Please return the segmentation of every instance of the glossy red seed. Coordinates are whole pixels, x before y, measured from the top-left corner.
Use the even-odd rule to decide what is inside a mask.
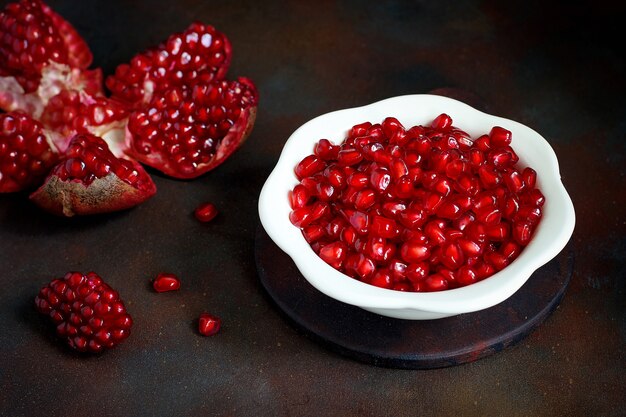
[[[393,280],[392,276],[390,272],[385,270],[377,270],[373,275],[370,282],[373,285],[383,288],[391,288],[393,284]]]
[[[357,150],[353,148],[342,148],[339,152],[337,159],[337,164],[344,166],[351,166],[357,164],[363,160],[363,155]]]
[[[431,124],[431,128],[443,131],[448,130],[452,127],[452,119],[449,115],[445,114],[441,114],[435,118]]]
[[[535,187],[537,174],[535,170],[529,167],[526,167],[522,172],[522,176],[525,184],[528,189],[532,189]]]
[[[452,270],[458,269],[464,262],[465,256],[459,245],[455,242],[449,242],[442,247],[441,262],[448,268]]]
[[[155,291],[159,292],[163,292],[174,291],[180,289],[181,284],[179,278],[175,274],[167,273],[159,273],[153,283],[153,287]]]
[[[431,251],[430,247],[424,244],[418,240],[414,239],[403,243],[400,250],[400,254],[403,260],[408,263],[415,263],[420,262],[428,258]]]
[[[464,266],[459,269],[457,276],[457,284],[464,286],[469,285],[476,282],[478,278],[476,271],[472,268],[468,266]]]
[[[347,247],[345,243],[339,241],[322,246],[320,250],[319,255],[324,261],[336,269],[340,269],[347,255]]]
[[[528,244],[532,236],[533,228],[530,222],[520,221],[522,222],[515,222],[513,226],[512,235],[515,241],[519,244],[523,246]]]
[[[306,177],[309,177],[321,171],[325,168],[325,164],[320,158],[315,155],[309,155],[304,158],[295,168],[295,173],[298,179],[302,179]]]
[[[301,184],[297,184],[294,189],[290,191],[290,204],[292,209],[300,208],[305,206],[309,201],[311,194],[305,186]]]
[[[433,274],[424,280],[424,286],[425,286],[424,290],[429,292],[436,291],[440,291],[448,289],[449,285],[448,281],[440,274]]]
[[[217,334],[220,330],[221,326],[221,319],[218,317],[208,313],[203,313],[199,316],[198,323],[198,330],[201,335],[205,336],[209,336]]]
[[[502,148],[510,145],[512,140],[512,132],[504,128],[498,126],[494,126],[489,133],[489,137],[491,145],[496,148]]]
[[[214,219],[218,215],[218,211],[214,204],[210,203],[204,203],[199,206],[195,209],[194,214],[197,220],[204,223],[209,222]]]
[[[332,144],[329,140],[325,139],[321,139],[316,145],[314,151],[315,155],[316,155],[322,159],[327,161],[336,159],[339,153],[340,147]]]
[[[376,236],[387,238],[395,238],[399,233],[398,227],[396,221],[379,215],[374,215],[370,229],[370,233],[372,233]]]

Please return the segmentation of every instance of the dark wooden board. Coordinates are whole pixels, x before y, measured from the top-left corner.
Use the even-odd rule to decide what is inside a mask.
[[[260,225],[256,235],[256,262],[260,281],[270,297],[291,323],[313,339],[334,351],[360,361],[379,366],[407,369],[427,369],[451,366],[473,361],[497,352],[520,341],[549,316],[559,304],[571,277],[573,268],[573,255],[568,248],[533,274],[524,286],[511,297],[498,305],[482,311],[435,320],[403,320],[384,317],[335,300],[318,291],[304,279],[289,256],[277,247]]]

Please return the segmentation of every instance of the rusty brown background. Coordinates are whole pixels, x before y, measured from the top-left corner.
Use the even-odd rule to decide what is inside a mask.
[[[106,1],[50,0],[49,4],[76,26],[95,52],[94,65],[111,74],[115,66],[199,18],[229,35],[235,52],[229,76],[247,75],[257,83],[261,94],[257,124],[248,142],[219,169],[193,182],[175,181],[151,171],[159,190],[153,199],[131,211],[105,216],[67,220],[50,217],[31,205],[24,194],[0,196],[0,416],[381,416],[446,415],[463,416],[625,416],[625,347],[624,280],[626,251],[625,133],[626,119],[625,58],[618,40],[623,30],[624,6],[616,2],[476,1],[363,2],[167,1]],[[525,123],[545,136],[559,156],[563,180],[574,201],[578,220],[572,240],[575,256],[574,276],[560,307],[543,325],[517,346],[467,365],[428,371],[409,371],[373,367],[334,354],[290,327],[263,292],[254,267],[254,247],[258,194],[287,137],[302,123],[325,112],[364,104],[397,95],[443,89],[460,93],[489,112]],[[53,333],[32,308],[32,299],[42,285],[69,270],[95,270],[119,290],[136,322],[130,340],[102,356],[79,357],[55,342]],[[223,331],[214,338],[202,338],[194,332],[194,319],[204,310],[223,317]],[[148,281],[160,271],[176,272],[184,283],[178,293],[155,294]],[[201,202],[213,201],[222,212],[212,224],[201,225],[192,218],[192,210]]]

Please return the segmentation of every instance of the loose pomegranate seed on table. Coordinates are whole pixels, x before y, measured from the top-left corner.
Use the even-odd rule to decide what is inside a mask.
[[[202,313],[199,318],[198,323],[198,330],[201,335],[206,336],[210,336],[218,333],[221,327],[221,320],[219,317],[212,315],[208,313]]]
[[[181,284],[179,278],[175,274],[169,273],[159,273],[153,282],[153,286],[154,290],[160,293],[163,292],[174,291],[180,289]]]
[[[218,211],[214,204],[210,203],[203,203],[194,210],[194,215],[198,221],[205,223],[209,222],[214,219],[218,215]]]
[[[388,117],[380,123],[365,122],[351,127],[342,143],[335,145],[328,139],[320,139],[313,152],[296,165],[294,171],[299,183],[289,193],[291,223],[300,228],[310,246],[325,262],[352,278],[383,288],[415,292],[438,291],[469,285],[486,278],[509,265],[529,242],[541,218],[545,198],[536,185],[536,172],[530,167],[518,167],[519,158],[512,146],[512,132],[496,125],[488,133],[474,139],[454,125],[450,115],[440,114],[428,126],[414,126],[407,130],[395,117]]]

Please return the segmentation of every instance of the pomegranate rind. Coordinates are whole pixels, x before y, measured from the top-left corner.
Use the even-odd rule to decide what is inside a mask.
[[[105,213],[128,209],[144,202],[156,193],[156,186],[150,178],[137,163],[136,168],[141,170],[145,176],[142,181],[142,188],[136,188],[123,181],[113,173],[101,178],[97,178],[87,186],[78,180],[63,181],[57,176],[51,175],[41,187],[30,195],[30,199],[41,208],[51,213],[59,216],[70,217],[77,215],[89,215]]]

